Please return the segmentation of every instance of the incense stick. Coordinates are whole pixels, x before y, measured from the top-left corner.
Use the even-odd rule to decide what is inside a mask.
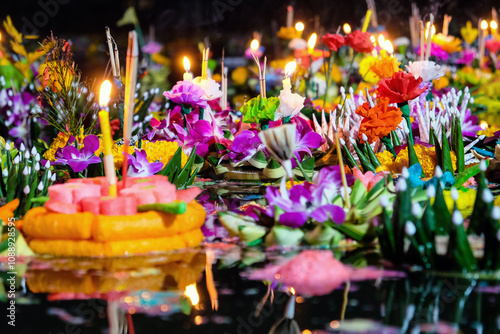
[[[334,134],[335,142],[337,150],[337,153],[339,161],[339,165],[341,173],[342,181],[344,189],[346,208],[350,210],[350,202],[349,195],[347,191],[347,183],[344,165],[343,162],[338,134],[338,132],[334,129],[333,128]]]

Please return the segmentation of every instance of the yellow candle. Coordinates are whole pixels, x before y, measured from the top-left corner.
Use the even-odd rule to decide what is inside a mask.
[[[308,49],[308,54],[313,54],[315,45],[316,43],[317,38],[317,34],[315,33],[313,33],[310,37],[307,43]]]
[[[114,165],[114,161],[112,153],[112,141],[110,125],[109,118],[109,113],[105,110],[104,110],[109,102],[111,89],[111,83],[106,79],[101,86],[100,94],[99,103],[102,109],[98,114],[99,116],[101,131],[103,142],[104,150],[103,148],[104,158],[103,160],[104,164],[106,177],[110,185],[109,190],[109,196],[117,196],[116,181],[116,175]]]
[[[493,20],[490,22],[491,34],[493,39],[496,40],[498,39],[497,31],[498,27],[497,22]]]
[[[301,39],[302,33],[304,29],[305,28],[303,23],[301,22],[297,22],[295,26],[295,28],[297,32],[297,37]]]
[[[366,32],[367,31],[371,16],[372,11],[369,8],[366,13],[366,14],[362,29],[362,32]]]

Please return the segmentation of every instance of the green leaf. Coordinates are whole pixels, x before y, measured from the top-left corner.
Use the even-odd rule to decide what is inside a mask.
[[[187,180],[190,179],[196,155],[196,147],[194,147],[185,165],[182,169],[177,177],[173,180],[168,180],[173,183],[178,187],[176,188],[183,188],[187,187]]]
[[[259,123],[264,120],[274,120],[275,111],[279,108],[279,98],[277,97],[262,98],[259,96],[251,99],[246,103],[242,107],[240,111],[244,115],[243,122],[248,123]]]
[[[139,212],[156,211],[165,213],[178,214],[182,214],[186,212],[187,206],[186,202],[182,201],[174,201],[176,202],[162,203],[158,203],[139,205],[137,207],[137,211]]]
[[[460,119],[457,117],[455,117],[455,123],[452,134],[454,138],[455,148],[454,148],[457,159],[457,173],[461,173],[465,171],[464,147],[463,140],[462,130],[461,128]]]
[[[442,161],[443,165],[442,168],[443,172],[450,171],[453,175],[454,173],[451,157],[450,150],[450,149],[447,137],[446,136],[446,131],[444,125],[442,125]]]

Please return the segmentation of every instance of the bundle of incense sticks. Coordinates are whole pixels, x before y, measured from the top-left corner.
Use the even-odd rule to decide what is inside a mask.
[[[120,65],[118,49],[116,43],[111,35],[109,27],[105,27],[107,39],[107,44],[108,44],[110,60],[113,73],[114,80],[115,86],[121,87],[121,82]]]
[[[267,57],[264,58],[264,60],[263,67],[261,68],[259,59],[260,58],[256,57],[252,52],[251,55],[256,63],[258,70],[259,74],[259,78],[260,94],[261,98],[266,98],[265,75],[266,69]]]
[[[124,152],[128,154],[128,150],[132,133],[135,102],[135,93],[137,77],[137,71],[139,50],[138,46],[137,35],[135,31],[130,31],[129,33],[127,54],[126,71],[125,96],[125,101],[123,123]],[[123,184],[126,188],[126,178],[128,166],[128,160],[126,156],[124,159],[122,173]]]
[[[201,79],[205,79],[205,81],[208,77],[208,66],[209,52],[209,48],[205,48],[203,51],[202,66],[202,72]]]

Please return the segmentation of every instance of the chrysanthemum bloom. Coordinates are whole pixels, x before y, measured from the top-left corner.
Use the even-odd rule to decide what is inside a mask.
[[[322,36],[323,43],[331,50],[334,51],[338,51],[338,49],[342,46],[346,45],[346,39],[342,36],[338,34],[332,34],[328,33]]]
[[[396,129],[402,120],[402,113],[400,109],[395,107],[389,106],[389,99],[384,97],[380,99],[379,103],[372,108],[370,108],[368,103],[365,103],[356,110],[356,114],[363,116],[360,126],[359,133],[359,137],[362,138],[362,134],[365,134],[368,138],[368,142],[372,143],[378,139],[387,136],[392,131]]]
[[[391,77],[395,73],[401,71],[399,67],[400,63],[396,57],[388,56],[383,49],[381,52],[381,58],[377,59],[371,64],[370,69],[380,78],[386,78]]]
[[[440,46],[445,52],[450,53],[457,52],[462,50],[461,46],[461,42],[460,38],[456,37],[450,35],[446,36],[440,33],[439,34],[433,35],[431,41]]]
[[[346,39],[346,43],[352,48],[356,51],[362,53],[366,53],[371,52],[374,48],[373,42],[370,40],[371,34],[366,32],[362,32],[359,30],[357,30],[347,35]]]
[[[404,103],[416,98],[425,91],[425,88],[419,88],[419,87],[423,80],[422,78],[415,78],[415,76],[411,74],[402,71],[394,73],[392,77],[383,79],[380,81],[378,89],[379,96],[383,97],[387,97],[391,103]]]

